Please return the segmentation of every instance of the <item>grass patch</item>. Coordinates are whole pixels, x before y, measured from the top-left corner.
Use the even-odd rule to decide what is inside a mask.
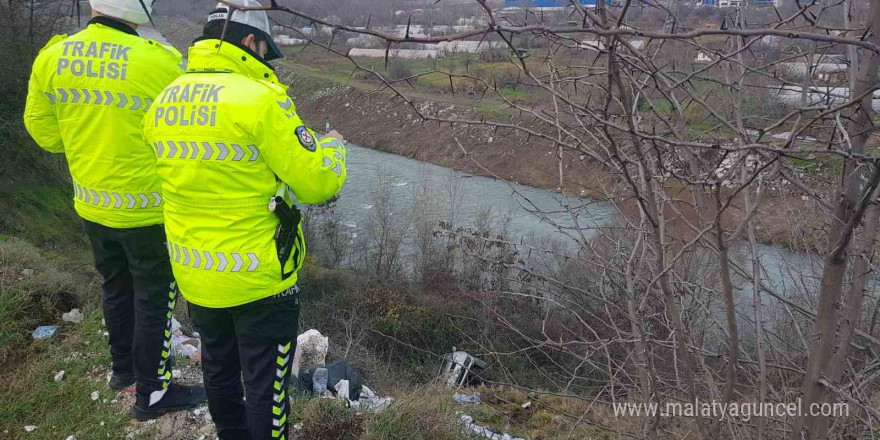
[[[445,391],[431,387],[414,392],[396,401],[389,407],[377,414],[355,412],[335,400],[315,399],[308,401],[301,408],[301,415],[291,415],[302,422],[302,430],[296,434],[296,439],[325,440],[473,440],[478,438],[474,433],[467,431],[459,421],[458,407],[451,399],[451,395]]]
[[[8,237],[0,241],[0,368],[13,360],[12,355],[27,345],[31,339],[30,333],[38,326],[51,324],[60,320],[61,314],[84,304],[96,303],[99,298],[97,281],[90,266],[84,265],[81,273],[74,273],[63,269],[56,263],[48,259],[34,246],[20,239]]]
[[[87,313],[81,326],[62,328],[56,336],[48,340],[32,344],[19,360],[22,363],[0,378],[0,431],[5,439],[58,440],[74,434],[79,440],[117,439],[124,438],[125,427],[130,423],[131,417],[126,411],[120,412],[117,405],[102,403],[103,399],[115,399],[116,393],[108,388],[102,379],[105,365],[109,365],[110,357],[99,311],[92,311]],[[66,372],[64,380],[55,383],[54,376],[60,369]],[[92,401],[90,396],[93,391],[99,391],[101,398],[97,401]],[[24,425],[38,426],[34,432],[25,433]]]
[[[478,114],[486,115],[501,118],[512,118],[512,113],[506,110],[493,108],[479,107],[475,107],[474,112]]]
[[[0,223],[0,233],[23,237],[40,246],[59,246],[66,247],[84,244],[84,239],[82,235],[81,224],[73,207],[72,190],[66,185],[58,184],[52,186],[46,185],[22,188],[10,194],[2,195],[0,199],[0,209],[5,213]]]

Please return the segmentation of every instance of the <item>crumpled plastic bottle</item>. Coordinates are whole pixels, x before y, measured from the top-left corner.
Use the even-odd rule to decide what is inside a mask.
[[[313,390],[315,394],[322,395],[328,389],[329,373],[329,369],[321,367],[316,369],[314,373],[312,378],[313,386]]]

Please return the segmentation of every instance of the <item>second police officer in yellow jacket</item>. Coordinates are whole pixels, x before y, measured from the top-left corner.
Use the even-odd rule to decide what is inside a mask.
[[[294,201],[307,204],[322,204],[339,193],[346,178],[346,152],[342,137],[334,132],[322,137],[306,127],[268,61],[282,56],[271,37],[268,17],[264,11],[231,9],[220,3],[210,16],[203,35],[189,48],[187,72],[160,92],[142,121],[144,137],[152,147],[163,189],[168,252],[180,291],[190,304],[190,315],[202,339],[202,364],[210,411],[220,439],[287,439],[289,409],[287,395],[298,327],[299,309],[298,275],[306,250]],[[257,0],[234,0],[240,7],[261,7]]]
[[[132,410],[140,420],[158,417],[165,412],[190,408],[202,402],[205,394],[201,387],[186,387],[173,384],[170,361],[171,318],[176,299],[169,256],[165,253],[161,185],[155,169],[156,159],[142,138],[140,123],[157,93],[182,73],[180,53],[155,41],[141,38],[136,31],[137,25],[147,22],[151,0],[91,0],[92,18],[85,29],[71,36],[59,35],[50,40],[34,62],[24,116],[25,125],[36,142],[48,152],[65,154],[73,182],[74,206],[91,241],[96,267],[103,278],[103,306],[112,358],[111,388],[124,389],[137,382],[137,398]]]

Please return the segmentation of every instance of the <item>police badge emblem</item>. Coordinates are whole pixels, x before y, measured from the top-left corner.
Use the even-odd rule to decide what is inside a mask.
[[[314,138],[306,126],[301,126],[296,128],[295,132],[300,143],[305,149],[311,152],[316,151],[316,143]]]

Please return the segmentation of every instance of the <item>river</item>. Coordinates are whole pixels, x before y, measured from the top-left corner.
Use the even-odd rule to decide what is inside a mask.
[[[560,232],[560,226],[570,232],[574,222],[571,212],[576,213],[581,227],[588,238],[595,233],[595,229],[608,224],[617,214],[612,206],[585,198],[573,197],[564,198],[561,194],[542,189],[469,174],[430,164],[402,156],[352,145],[348,149],[348,180],[337,204],[337,209],[350,233],[355,237],[364,234],[371,210],[377,209],[374,194],[378,191],[388,191],[393,204],[392,211],[399,219],[401,225],[410,225],[404,220],[412,215],[414,195],[423,187],[428,187],[436,199],[436,205],[441,219],[448,219],[451,182],[460,182],[460,203],[455,211],[455,226],[473,227],[490,210],[495,226],[506,223],[502,219],[509,218],[507,234],[512,240],[545,245],[551,241],[564,244],[569,251],[577,251],[577,242]],[[818,287],[817,274],[821,273],[821,258],[815,255],[793,253],[786,247],[761,244],[759,248],[764,275],[762,280],[778,294],[789,297],[800,296],[806,291],[814,295]],[[734,277],[737,284],[736,306],[743,315],[752,316],[752,295],[751,282],[741,277]],[[736,248],[732,256],[745,270],[751,271],[747,248]],[[779,301],[763,295],[769,313],[773,314]],[[719,317],[723,316],[721,301],[716,301],[712,312]],[[533,206],[544,212],[539,215],[526,209]],[[570,211],[563,208],[567,201]],[[385,176],[384,180],[377,178],[380,174]]]

